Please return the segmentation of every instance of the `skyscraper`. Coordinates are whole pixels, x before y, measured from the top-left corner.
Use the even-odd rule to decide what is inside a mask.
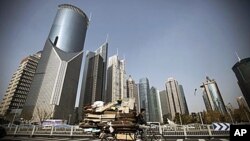
[[[202,88],[203,92],[203,98],[207,111],[211,110],[221,112],[219,113],[226,114],[226,108],[222,97],[217,84],[215,80],[212,80],[208,77],[206,77],[206,81],[200,86]]]
[[[46,118],[68,119],[74,112],[75,103],[78,84],[81,65],[83,52],[83,47],[85,40],[86,33],[89,20],[84,12],[80,9],[72,5],[64,4],[58,6],[58,10],[48,37],[45,44],[40,61],[39,61],[35,76],[30,91],[22,113],[26,119],[31,119],[31,118],[35,121],[40,121]]]
[[[23,59],[20,64],[17,70],[12,76],[11,80],[4,96],[3,100],[0,105],[0,114],[1,116],[5,116],[8,118],[13,118],[14,114],[19,114],[20,116],[21,111],[26,100],[28,94],[30,90],[30,87],[36,71],[38,62],[41,56],[41,51],[37,53],[29,56]]]
[[[159,106],[160,104],[158,100],[159,94],[158,90],[154,87],[151,87],[150,92],[148,99],[149,103],[149,121],[156,122],[160,122],[160,106]]]
[[[126,82],[127,89],[127,93],[126,97],[129,98],[135,98],[135,104],[137,112],[141,111],[140,110],[139,97],[138,91],[138,87],[136,83],[135,85],[135,82],[132,78],[130,74],[129,77]]]
[[[250,105],[250,58],[246,58],[241,60],[239,58],[239,62],[236,63],[232,68],[232,69],[234,72],[238,80],[238,84],[249,107]]]
[[[110,57],[109,58],[108,62],[107,77],[107,87],[106,102],[111,102],[125,98],[127,94],[126,89],[126,79],[125,64],[125,60],[120,60],[118,57],[118,55],[114,55]]]
[[[127,90],[127,94],[126,97],[129,98],[133,98],[137,95],[135,94],[138,93],[137,88],[136,90],[136,85],[134,81],[131,76],[130,74],[129,77],[126,81]]]
[[[166,91],[169,102],[169,106],[170,112],[171,117],[169,117],[173,120],[175,117],[176,113],[183,114],[188,114],[186,109],[189,109],[185,106],[188,106],[184,103],[186,103],[184,94],[183,89],[181,92],[182,86],[178,85],[178,82],[173,78],[168,78],[168,81],[166,83]]]
[[[106,41],[103,45],[94,52],[89,51],[86,55],[85,64],[83,75],[82,86],[80,97],[79,110],[79,114],[81,118],[82,116],[83,105],[84,106],[93,104],[93,102],[98,101],[103,101],[103,99],[105,92],[106,77],[107,63],[108,44]]]
[[[162,121],[163,123],[163,117],[165,116],[170,119],[172,118],[170,112],[170,107],[168,97],[166,91],[167,90],[163,90],[159,92],[160,102],[161,107]]]
[[[147,78],[141,78],[139,81],[139,90],[140,104],[140,108],[144,108],[146,111],[146,115],[145,117],[146,121],[149,121],[149,105],[148,101],[149,97],[148,99],[150,93],[150,89],[149,82]]]
[[[179,89],[180,89],[181,96],[184,106],[184,114],[189,114],[189,112],[186,100],[183,87],[182,85],[179,85]]]

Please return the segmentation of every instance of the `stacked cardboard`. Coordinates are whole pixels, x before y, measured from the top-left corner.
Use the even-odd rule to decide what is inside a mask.
[[[84,128],[88,128],[90,124],[91,125],[96,125],[100,123],[105,123],[115,121],[127,122],[134,123],[136,120],[136,113],[134,105],[135,101],[135,99],[125,99],[125,100],[108,103],[109,104],[103,105],[99,104],[99,106],[93,106],[94,105],[96,105],[95,102],[92,106],[86,106],[85,108],[84,106],[84,112],[85,114],[83,122],[80,125],[80,127]]]

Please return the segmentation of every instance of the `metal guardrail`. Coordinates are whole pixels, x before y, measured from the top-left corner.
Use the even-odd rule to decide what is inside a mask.
[[[189,126],[185,125],[181,126],[175,126],[175,127],[168,125],[162,125],[164,126],[159,126],[154,128],[149,131],[147,131],[147,135],[150,136],[153,134],[157,136],[161,136],[165,138],[185,138],[183,139],[190,138],[229,138],[229,132],[231,131],[215,131],[211,125],[209,125]],[[49,129],[45,129],[41,126],[23,126],[19,125],[21,126],[10,127],[6,127],[8,137],[9,136],[31,136],[29,137],[37,136],[58,137],[80,137],[84,138],[89,137],[87,138],[93,137],[91,132],[84,132],[84,130],[75,126],[63,127],[52,127]]]

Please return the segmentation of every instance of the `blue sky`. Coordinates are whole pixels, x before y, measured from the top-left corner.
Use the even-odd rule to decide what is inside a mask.
[[[166,81],[169,77],[173,77],[183,86],[188,106],[190,112],[204,110],[205,108],[199,87],[205,79],[206,75],[217,81],[220,90],[226,104],[230,102],[233,106],[238,107],[235,98],[242,95],[237,83],[237,80],[231,68],[237,62],[236,51],[242,59],[250,56],[250,9],[249,11],[250,4],[248,1],[214,0],[150,0],[129,0],[125,1],[117,0],[84,0],[56,1],[46,0],[40,1],[24,0],[20,1],[8,0],[0,2],[0,66],[0,98],[2,99],[12,75],[16,70],[22,58],[43,49],[46,39],[48,35],[59,4],[66,3],[72,4],[80,8],[88,15],[92,14],[91,22],[87,32],[85,43],[84,50],[95,50],[105,41],[107,33],[109,36],[109,56],[116,54],[117,48],[122,59],[124,55],[126,59],[126,71],[128,75],[132,75],[137,83],[141,77],[148,77],[150,84],[160,90],[164,90]],[[198,88],[197,95],[194,95],[194,88]]]

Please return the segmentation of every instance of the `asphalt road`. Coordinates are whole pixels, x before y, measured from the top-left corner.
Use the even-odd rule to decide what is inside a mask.
[[[33,138],[27,137],[19,137],[21,136],[17,137],[7,136],[1,139],[0,140],[3,141],[100,141],[100,139],[86,138],[69,138],[55,137],[51,138],[47,137],[31,137]],[[229,139],[210,139],[212,140],[206,139],[166,139],[165,141],[229,141]],[[161,140],[164,141],[163,139]]]

